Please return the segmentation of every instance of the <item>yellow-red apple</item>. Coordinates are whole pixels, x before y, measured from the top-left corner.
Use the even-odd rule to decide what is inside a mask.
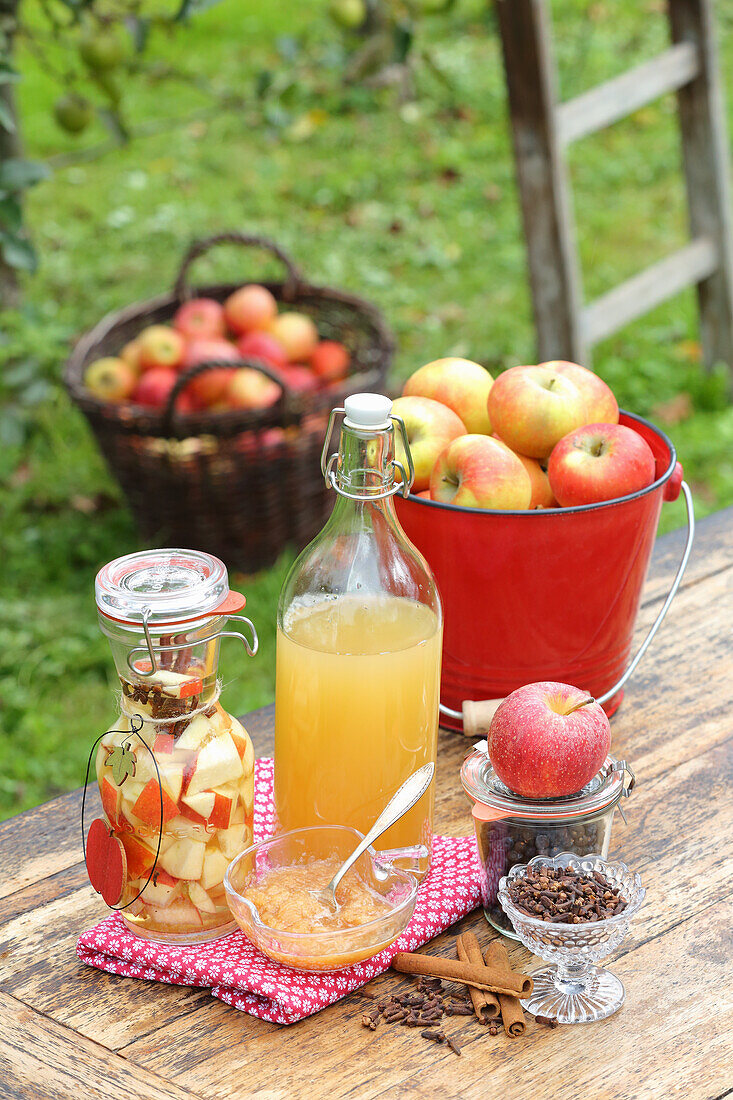
[[[166,325],[153,325],[147,327],[139,334],[137,341],[139,348],[139,365],[143,371],[158,368],[177,368],[182,362],[185,349],[185,341],[180,333]]]
[[[339,380],[347,375],[350,364],[351,356],[347,348],[340,342],[329,340],[322,340],[315,347],[310,358],[310,363],[313,371],[321,380],[326,382]]]
[[[317,344],[319,338],[317,329],[311,318],[304,314],[296,312],[284,312],[273,318],[267,327],[268,332],[283,346],[290,362],[301,363],[309,359]]]
[[[558,503],[551,489],[546,471],[538,460],[526,456],[512,451],[520,461],[529,475],[532,489],[532,494],[529,509],[557,507]],[[492,437],[502,443],[503,442],[497,433],[492,433]]]
[[[512,450],[532,458],[545,459],[562,436],[586,423],[586,402],[578,386],[569,378],[546,366],[517,366],[509,369],[497,377],[488,396],[488,410],[493,429]]]
[[[243,408],[256,409],[269,407],[277,401],[281,393],[281,387],[265,375],[256,370],[248,368],[240,368],[235,370],[223,397],[225,404],[232,408]]]
[[[489,436],[468,433],[452,441],[438,457],[430,479],[430,493],[433,500],[474,508],[509,510],[525,510],[529,508],[532,494],[530,477],[519,459],[505,444]]]
[[[395,400],[392,407],[393,414],[402,418],[406,429],[415,471],[415,478],[412,489],[416,493],[428,488],[432,471],[438,457],[450,441],[466,434],[465,426],[459,417],[448,407],[431,399],[415,396],[406,396]],[[395,432],[396,457],[407,472],[408,466],[400,431]]]
[[[420,368],[410,376],[403,389],[403,396],[419,396],[438,401],[452,409],[463,422],[469,434],[488,434],[492,431],[487,406],[487,400],[492,384],[492,375],[480,364],[465,359],[449,357],[433,361]]]
[[[136,371],[126,362],[122,358],[110,357],[103,357],[93,362],[86,368],[84,376],[84,383],[89,392],[103,401],[117,402],[129,398],[136,386],[138,377]]]
[[[550,457],[548,472],[551,488],[562,507],[570,507],[619,498],[642,489],[651,484],[655,476],[655,460],[651,449],[641,435],[630,428],[620,424],[589,424],[568,434],[555,447]]]
[[[566,361],[550,361],[539,365],[555,370],[574,381],[586,399],[586,418],[588,423],[618,423],[619,415],[618,403],[610,387],[594,372],[580,365]]]
[[[570,685],[554,682],[539,682],[526,685],[514,691],[501,702],[491,721],[487,737],[489,758],[499,779],[511,790],[526,798],[558,798],[572,795],[584,787],[600,770],[609,751],[611,738],[609,721],[601,706],[585,691]]]
[[[224,304],[224,312],[226,324],[235,333],[240,335],[251,330],[266,329],[277,313],[277,304],[275,298],[268,289],[258,284],[249,284],[239,288],[231,294]]]

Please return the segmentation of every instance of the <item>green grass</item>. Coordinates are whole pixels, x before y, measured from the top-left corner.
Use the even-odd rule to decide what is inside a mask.
[[[416,102],[400,106],[391,91],[343,90],[339,80],[339,38],[317,2],[243,5],[225,0],[175,39],[156,42],[154,53],[210,82],[217,94],[241,97],[245,106],[211,112],[211,97],[188,82],[136,82],[125,107],[132,127],[157,127],[128,146],[85,161],[79,152],[105,140],[100,126],[75,143],[58,132],[50,115],[57,88],[34,59],[22,57],[21,113],[30,156],[75,156],[29,196],[28,221],[43,260],[40,272],[26,283],[26,305],[19,315],[0,315],[0,355],[17,365],[4,377],[20,417],[0,431],[3,580],[0,607],[0,816],[10,814],[81,782],[89,744],[114,715],[114,683],[110,655],[96,625],[92,578],[102,562],[138,547],[133,521],[82,420],[57,384],[68,343],[106,312],[169,287],[189,239],[234,226],[270,235],[291,251],[309,278],[361,292],[382,307],[399,340],[395,379],[441,354],[467,355],[496,370],[533,358],[533,334],[499,51],[494,29],[479,0],[460,0],[449,18],[426,22],[425,34],[451,87],[420,69]],[[595,296],[685,240],[686,220],[674,105],[663,100],[573,150],[571,162],[586,296]],[[733,418],[723,373],[707,378],[701,368],[694,296],[689,292],[657,310],[598,348],[594,366],[614,388],[622,405],[661,421],[673,437],[697,496],[698,515],[733,502]],[[556,0],[553,9],[562,94],[566,97],[651,55],[665,42],[662,4],[635,0]],[[240,579],[262,639],[261,655],[249,662],[234,644],[224,646],[225,705],[236,712],[271,701],[274,684],[274,607],[289,558],[264,576]],[[262,257],[224,249],[198,270],[199,277],[256,278],[276,269]],[[733,73],[732,18],[719,6],[722,71]],[[277,93],[258,103],[254,85],[263,69],[273,72]],[[663,530],[683,522],[680,503],[664,506]],[[733,132],[733,87],[728,90],[728,120]]]

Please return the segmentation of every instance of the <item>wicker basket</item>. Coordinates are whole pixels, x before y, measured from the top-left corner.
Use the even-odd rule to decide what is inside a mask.
[[[394,344],[378,310],[358,297],[304,282],[291,259],[271,241],[238,233],[224,233],[195,243],[185,255],[172,293],[111,313],[80,339],[65,367],[64,382],[71,397],[86,415],[109,466],[123,488],[142,535],[146,540],[207,550],[222,558],[230,567],[250,573],[272,564],[288,543],[300,548],[321,528],[332,503],[320,471],[320,454],[328,411],[358,390],[383,390]],[[312,317],[321,336],[343,342],[352,354],[349,377],[313,394],[295,394],[275,370],[258,361],[201,364],[182,373],[165,410],[110,404],[95,398],[82,384],[86,365],[100,357],[116,354],[147,325],[168,322],[182,301],[196,294],[223,300],[242,283],[188,288],[188,271],[193,261],[219,243],[262,247],[277,256],[287,269],[284,282],[263,282],[280,302]],[[244,410],[177,415],[174,399],[191,377],[218,366],[254,366],[279,382],[284,392],[276,404],[265,410]]]

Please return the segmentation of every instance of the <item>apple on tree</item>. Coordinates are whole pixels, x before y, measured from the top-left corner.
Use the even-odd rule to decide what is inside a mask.
[[[449,407],[459,417],[469,434],[488,434],[492,431],[487,405],[488,398],[493,382],[491,374],[480,364],[462,358],[443,358],[427,364],[412,374],[403,387],[403,396],[419,396],[437,401]]]
[[[530,477],[517,456],[500,441],[485,435],[467,434],[454,439],[438,457],[430,479],[430,493],[433,500],[465,507],[510,510],[525,510],[529,508],[532,492]]]
[[[578,792],[598,773],[608,754],[611,738],[609,720],[602,708],[587,692],[571,685],[555,682],[538,682],[523,686],[510,694],[499,705],[490,724],[487,738],[489,758],[500,780],[511,790],[525,798],[562,798]]]
[[[656,465],[653,452],[641,435],[629,427],[618,424],[590,424],[568,434],[554,447],[548,466],[548,474],[552,490],[562,507],[584,505],[618,498],[645,488],[654,481]]]
[[[392,413],[404,421],[415,471],[415,478],[412,488],[415,493],[428,489],[432,472],[439,455],[453,439],[466,434],[465,426],[458,416],[447,406],[427,398],[415,396],[404,396],[393,401]],[[407,472],[408,466],[401,433],[395,432],[395,456]]]

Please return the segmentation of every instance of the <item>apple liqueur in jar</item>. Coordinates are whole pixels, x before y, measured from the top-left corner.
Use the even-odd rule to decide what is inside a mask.
[[[526,799],[511,791],[499,779],[487,755],[487,743],[483,740],[464,761],[461,771],[461,780],[466,795],[473,804],[473,819],[480,863],[482,904],[487,921],[502,934],[517,939],[497,898],[499,881],[515,864],[524,864],[537,855],[553,857],[565,852],[581,855],[597,854],[605,859],[608,855],[614,812],[622,797],[628,797],[635,784],[634,772],[625,761],[608,756],[598,773],[577,794],[557,799]]]
[[[127,555],[106,565],[97,576],[95,590],[101,629],[110,641],[120,685],[120,715],[100,741],[94,759],[107,830],[124,849],[123,883],[118,907],[125,922],[138,936],[168,942],[196,942],[218,938],[234,928],[222,881],[230,860],[253,841],[254,751],[246,729],[220,705],[217,672],[220,636],[241,638],[251,656],[257,651],[257,636],[249,620],[235,614],[246,602],[240,594],[230,591],[226,568],[218,558],[196,551],[165,549]],[[245,624],[253,638],[224,629],[231,618]]]

